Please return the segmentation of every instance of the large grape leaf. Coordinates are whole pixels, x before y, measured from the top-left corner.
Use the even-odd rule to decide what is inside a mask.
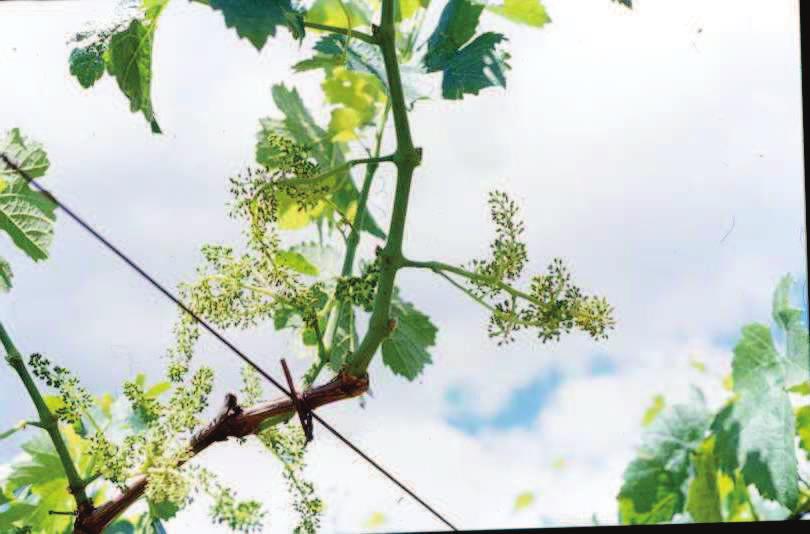
[[[382,355],[384,364],[392,370],[395,374],[400,375],[412,381],[423,371],[425,365],[432,363],[432,359],[427,349],[435,344],[437,328],[430,320],[428,316],[416,309],[412,304],[401,299],[396,288],[392,299],[390,317],[396,321],[395,330],[382,342]]]
[[[551,20],[540,0],[504,0],[500,5],[487,5],[487,9],[491,12],[501,16],[511,21],[534,27],[541,27],[550,22]]]
[[[390,95],[382,54],[379,47],[356,39],[350,40],[347,47],[345,36],[332,34],[321,38],[314,47],[315,55],[294,65],[293,69],[298,72],[316,69],[324,69],[328,76],[335,67],[344,66],[350,70],[373,75],[380,81],[385,89],[386,93]],[[420,61],[400,64],[400,74],[405,100],[411,109],[415,102],[429,98],[431,85],[424,67]]]
[[[278,27],[286,27],[291,33],[295,39],[303,39],[305,31],[303,24],[303,13],[293,5],[292,0],[192,0],[199,3],[208,5],[213,9],[222,13],[227,28],[234,28],[240,38],[246,38],[258,51],[263,48],[269,37],[275,37]]]
[[[310,147],[310,153],[323,170],[330,169],[345,163],[345,158],[339,145],[331,141],[327,132],[317,124],[303,103],[296,89],[289,90],[281,83],[272,88],[273,99],[284,118],[280,120],[267,118],[260,120],[260,128],[256,150],[256,159],[259,164],[272,167],[276,156],[273,147],[266,141],[271,133],[284,135],[302,145]],[[325,203],[307,212],[300,211],[295,203],[290,199],[279,198],[279,211],[282,218],[281,227],[296,228],[304,226],[328,213]],[[359,198],[359,192],[348,174],[334,176],[340,186],[331,193],[332,201],[344,214],[348,212],[350,205]],[[366,215],[362,229],[377,237],[384,238],[385,235],[371,216]]]
[[[742,328],[742,338],[735,347],[732,365],[733,388],[738,397],[726,406],[716,417],[711,427],[716,435],[716,451],[719,467],[731,476],[739,467],[746,482],[755,485],[763,497],[774,500],[791,509],[795,506],[798,498],[798,470],[794,442],[794,416],[786,388],[785,368],[781,356],[776,352],[769,327],[759,324],[751,324]]]
[[[3,184],[0,188],[0,230],[6,231],[17,246],[36,261],[46,259],[53,236],[53,225],[55,218],[55,206],[49,198],[29,186],[25,178],[21,177],[9,166],[0,159],[0,180]],[[6,155],[11,161],[32,178],[38,178],[44,175],[49,165],[46,153],[39,144],[29,141],[22,136],[19,130],[15,128],[10,131],[0,143],[0,152]]]
[[[428,49],[422,61],[428,72],[443,72],[442,93],[445,99],[461,99],[466,94],[477,94],[484,88],[495,86],[506,87],[505,72],[510,68],[507,62],[510,56],[500,48],[506,38],[500,34],[492,32],[482,33],[473,39],[484,5],[465,0],[451,0],[444,8],[436,28],[428,39]]]
[[[46,434],[42,432],[31,440],[23,444],[22,448],[28,457],[11,465],[11,471],[5,481],[5,493],[13,496],[6,510],[0,514],[0,528],[14,524],[35,526],[34,532],[51,533],[64,532],[70,526],[70,517],[63,515],[51,515],[50,511],[70,511],[75,509],[75,502],[68,490],[68,482],[56,451]],[[61,431],[69,452],[77,466],[80,475],[85,475],[90,463],[90,457],[87,453],[88,442],[81,439],[71,427],[61,427]]]
[[[683,511],[685,502],[684,485],[689,476],[690,454],[698,449],[709,427],[711,419],[702,398],[696,398],[689,403],[674,405],[656,418],[645,433],[637,457],[625,470],[624,482],[618,495],[621,524],[650,524],[670,521],[674,515]]]

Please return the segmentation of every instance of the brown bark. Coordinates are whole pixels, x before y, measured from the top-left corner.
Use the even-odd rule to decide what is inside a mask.
[[[224,406],[215,418],[193,436],[189,446],[193,457],[214,443],[234,437],[243,437],[256,433],[262,423],[269,418],[294,413],[295,409],[292,399],[288,397],[281,398],[244,409],[239,406],[235,395],[227,393]],[[141,474],[119,495],[97,508],[87,508],[79,511],[74,526],[74,534],[98,534],[117,517],[142,496],[149,480]],[[304,404],[310,410],[330,403],[357,396],[368,390],[368,377],[358,378],[342,372],[331,381],[302,393],[301,397]]]

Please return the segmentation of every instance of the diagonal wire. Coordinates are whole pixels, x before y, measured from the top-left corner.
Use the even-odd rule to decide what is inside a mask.
[[[75,222],[146,280],[157,290],[188,314],[201,326],[267,380],[286,395],[292,399],[291,392],[276,380],[201,317],[187,306],[176,296],[142,268],[132,259],[114,245],[57,198],[48,190],[39,184],[31,175],[21,168],[4,153],[0,151],[0,159],[9,167],[57,206]],[[360,449],[313,411],[312,416],[326,429],[391,481],[452,530],[457,531],[456,527],[377,462]]]

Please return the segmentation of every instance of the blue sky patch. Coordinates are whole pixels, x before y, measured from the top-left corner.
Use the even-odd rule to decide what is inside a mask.
[[[470,409],[470,400],[472,393],[469,389],[459,386],[448,388],[445,398],[451,409],[451,414],[446,419],[450,425],[470,435],[475,435],[485,429],[502,430],[508,430],[518,428],[530,428],[539,414],[551,399],[564,380],[562,373],[557,369],[552,369],[542,373],[527,385],[515,389],[501,408],[493,416],[485,416]]]

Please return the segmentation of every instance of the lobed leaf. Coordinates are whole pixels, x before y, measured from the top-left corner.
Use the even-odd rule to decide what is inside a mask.
[[[213,9],[222,13],[227,28],[234,28],[238,36],[246,39],[258,50],[263,49],[269,37],[276,37],[277,27],[284,27],[288,29],[294,38],[299,40],[303,39],[305,32],[303,24],[303,13],[293,5],[292,0],[192,0],[199,3],[207,5]]]
[[[318,125],[304,105],[296,89],[289,90],[282,84],[273,86],[272,93],[274,101],[284,117],[280,120],[267,118],[260,120],[260,128],[256,150],[256,159],[259,164],[272,168],[276,155],[273,147],[268,141],[270,134],[281,134],[301,145],[309,147],[312,156],[323,170],[335,168],[346,162],[340,146],[332,141],[326,131]],[[322,203],[309,210],[300,210],[298,205],[282,194],[279,198],[280,227],[289,229],[300,228],[331,213],[326,203]],[[352,202],[359,198],[359,192],[347,172],[335,174],[333,180],[340,185],[330,193],[332,201],[345,215]],[[364,218],[363,230],[383,239],[385,235],[370,215]]]
[[[650,524],[670,521],[674,515],[683,511],[686,497],[682,488],[689,475],[690,454],[698,448],[708,430],[711,418],[701,398],[688,404],[675,405],[656,419],[645,433],[637,458],[625,470],[623,484],[619,494],[620,522],[624,524]]]
[[[86,89],[92,86],[103,76],[106,67],[103,55],[103,48],[94,43],[88,46],[77,48],[71,51],[69,58],[69,64],[70,72],[79,82],[82,87]]]
[[[383,59],[379,47],[355,39],[351,40],[347,46],[345,37],[333,34],[320,39],[315,46],[316,56],[293,65],[293,70],[300,72],[315,69],[324,69],[328,74],[336,67],[342,66],[350,70],[373,75],[379,80],[387,94],[390,95]],[[411,109],[416,101],[428,99],[430,91],[430,85],[427,79],[426,72],[421,62],[400,64],[400,73],[404,96],[408,105]]]
[[[765,325],[752,324],[743,328],[741,341],[735,346],[732,366],[733,388],[738,398],[726,406],[717,416],[712,424],[712,429],[716,435],[716,452],[720,469],[731,475],[739,467],[747,483],[754,484],[763,497],[774,500],[789,508],[794,508],[798,499],[798,470],[794,444],[794,416],[786,388],[785,370],[780,356],[774,347],[770,331]]]
[[[8,233],[14,243],[31,258],[36,261],[46,259],[53,237],[53,223],[55,219],[55,206],[46,196],[30,187],[24,178],[19,175],[2,161],[0,161],[0,179],[4,184],[0,191],[0,229]],[[44,175],[49,165],[46,153],[40,145],[24,138],[17,128],[11,130],[0,144],[0,151],[32,178],[38,178]],[[5,281],[3,285],[10,285],[10,271],[7,266],[2,277]]]
[[[428,40],[428,50],[422,60],[428,72],[443,71],[442,92],[445,99],[461,99],[466,94],[477,94],[484,88],[495,86],[506,87],[505,72],[510,68],[507,62],[510,56],[499,47],[506,39],[503,35],[492,32],[481,33],[473,40],[484,5],[465,0],[451,0],[444,8],[437,26]]]
[[[412,381],[423,371],[425,365],[433,362],[427,348],[435,344],[437,328],[430,320],[428,316],[419,311],[411,304],[400,299],[396,289],[392,301],[390,315],[396,322],[395,330],[382,342],[382,355],[384,364],[396,374],[404,377]]]

